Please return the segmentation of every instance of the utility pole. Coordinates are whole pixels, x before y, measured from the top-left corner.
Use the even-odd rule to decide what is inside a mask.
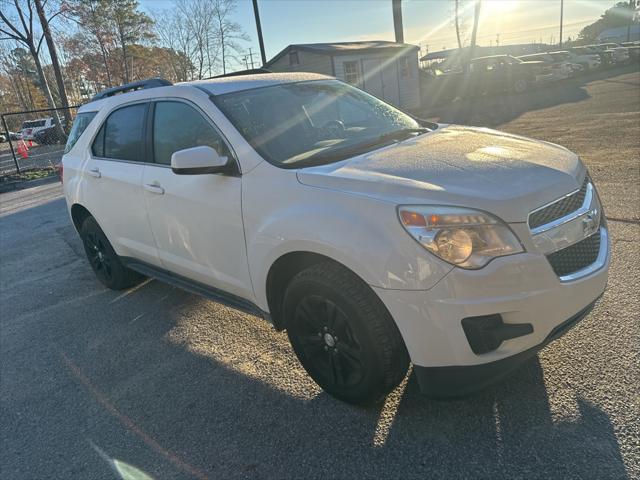
[[[475,57],[475,53],[477,40],[477,33],[480,15],[481,4],[481,0],[475,0],[474,17],[474,22],[471,36],[470,47],[466,64]],[[468,67],[468,64],[465,68],[465,72]]]
[[[396,43],[404,43],[403,25],[401,0],[392,0],[393,22],[394,23],[395,39]]]
[[[560,25],[559,42],[559,46],[560,50],[562,48],[563,38],[563,8],[564,0],[560,0]]]
[[[496,46],[499,46],[500,36],[499,32],[496,36]]]
[[[257,33],[259,44],[261,54],[262,66],[263,67],[267,64],[266,55],[264,45],[261,25],[258,7],[257,0],[253,0],[253,5],[254,13],[256,24]]]
[[[629,12],[627,24],[627,36],[626,41],[629,42],[631,37],[631,26],[633,22],[633,19],[637,2],[636,0],[629,0]]]
[[[254,63],[252,50],[251,48],[247,49],[249,50],[248,55],[250,60],[251,68],[252,69],[254,69]]]

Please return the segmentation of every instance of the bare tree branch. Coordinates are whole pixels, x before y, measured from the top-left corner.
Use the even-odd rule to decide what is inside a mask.
[[[21,41],[26,41],[26,37],[24,37],[20,31],[12,24],[4,14],[0,10],[0,17],[3,21],[10,29],[14,31]],[[6,33],[4,30],[2,31]]]

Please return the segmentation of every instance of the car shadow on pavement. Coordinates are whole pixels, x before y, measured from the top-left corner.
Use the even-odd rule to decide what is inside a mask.
[[[319,390],[296,362],[283,333],[275,332],[260,319],[239,313],[152,280],[128,296],[107,292],[90,308],[107,313],[107,317],[72,321],[73,334],[58,342],[66,370],[91,397],[85,414],[91,425],[101,417],[112,417],[126,432],[110,436],[92,427],[80,433],[114,456],[160,478],[301,478],[413,478],[490,477],[625,478],[625,469],[609,417],[596,406],[580,398],[571,399],[575,411],[553,412],[541,367],[536,358],[503,383],[470,398],[450,401],[433,401],[421,395],[412,377],[390,413],[379,407],[359,408],[340,403]],[[145,454],[127,444],[133,438],[145,445]]]
[[[422,460],[424,472],[434,472],[432,465],[438,465],[439,473],[446,477],[447,472],[465,472],[462,476],[503,478],[626,478],[625,467],[610,419],[599,407],[580,397],[574,397],[571,391],[549,392],[545,384],[543,371],[539,361],[535,357],[503,382],[468,398],[446,401],[430,401],[421,396],[415,382],[410,385],[398,410],[395,423],[384,446],[392,452],[403,438],[414,438],[423,442],[425,456]],[[550,398],[555,397],[556,405],[552,408]]]
[[[460,99],[450,102],[423,108],[420,116],[441,123],[449,124],[453,123],[489,127],[495,127],[508,122],[530,111],[538,110],[569,103],[576,103],[584,100],[590,96],[584,87],[588,83],[598,80],[611,81],[606,79],[626,73],[637,71],[639,65],[629,65],[621,67],[588,73],[579,77],[545,85],[522,94],[483,95],[476,98]]]

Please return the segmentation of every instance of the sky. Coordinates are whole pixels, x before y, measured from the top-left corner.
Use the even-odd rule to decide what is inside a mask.
[[[394,40],[391,0],[258,0],[267,60],[271,58],[289,44],[365,40]],[[522,43],[558,41],[560,16],[560,0],[483,0],[478,35],[479,45]],[[423,53],[457,47],[453,18],[454,0],[402,0],[405,42],[419,45]],[[570,36],[575,37],[581,28],[594,21],[608,8],[614,5],[614,0],[564,0],[564,39]],[[251,38],[247,45],[260,59],[251,0],[238,0],[238,9],[233,16]],[[172,8],[173,0],[140,0],[143,9],[149,12]],[[465,38],[471,35],[473,0],[460,0],[461,5],[468,5]]]

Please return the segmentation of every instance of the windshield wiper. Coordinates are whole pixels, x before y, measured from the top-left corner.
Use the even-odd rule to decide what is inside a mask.
[[[290,168],[298,168],[332,162],[365,152],[373,147],[383,144],[390,141],[403,139],[415,133],[419,134],[432,131],[431,129],[425,128],[403,128],[401,129],[387,132],[371,139],[352,145],[336,148],[326,152],[322,151],[312,155],[302,160],[290,164]]]
[[[419,134],[428,132],[433,131],[429,129],[422,127],[416,128],[404,128],[397,130],[385,133],[380,135],[377,140],[381,143],[388,140],[394,140],[406,137],[410,134],[415,133]]]

